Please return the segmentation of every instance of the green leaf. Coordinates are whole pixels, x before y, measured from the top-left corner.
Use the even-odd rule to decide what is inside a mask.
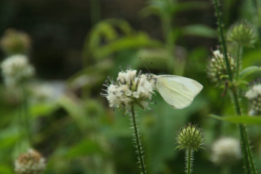
[[[183,28],[183,33],[186,35],[190,35],[203,37],[212,38],[216,38],[217,36],[217,31],[207,26],[203,25],[190,25]]]
[[[102,149],[98,143],[91,140],[86,139],[78,143],[72,147],[70,149],[67,153],[66,156],[68,158],[72,158],[70,159],[77,157],[96,154],[98,153],[102,153],[103,152]]]
[[[176,4],[172,6],[172,8],[175,13],[178,12],[189,10],[196,9],[200,9],[200,10],[209,8],[209,3],[196,1],[197,2],[190,1],[192,2],[184,2],[180,3],[182,2]]]
[[[58,109],[59,105],[58,107],[57,103],[50,102],[46,102],[44,103],[39,103],[35,104],[30,107],[30,114],[32,117],[33,118],[37,118],[41,116],[47,116],[49,115],[57,109]]]
[[[76,123],[83,133],[85,133],[87,132],[87,128],[89,128],[90,124],[91,124],[87,117],[87,116],[84,110],[83,104],[79,101],[74,99],[67,96],[63,96],[65,97],[61,97],[59,101],[59,105],[64,109],[66,110],[69,115]]]
[[[229,116],[223,117],[211,114],[209,116],[212,118],[214,118],[218,120],[225,121],[237,124],[241,124],[254,125],[261,125],[261,117],[259,116],[250,116],[246,115],[238,116]]]
[[[127,36],[112,42],[104,46],[102,46],[98,48],[94,51],[94,56],[98,59],[107,58],[105,57],[111,54],[122,50],[139,48],[142,47],[156,47],[161,46],[161,43],[159,41],[151,39],[150,38],[146,33],[141,32],[131,36]]]
[[[7,174],[13,174],[13,167],[12,169],[11,165],[1,164],[0,167],[0,173]]]
[[[244,78],[249,75],[250,75],[259,71],[261,71],[261,67],[255,66],[251,66],[246,68],[240,73],[240,78]]]

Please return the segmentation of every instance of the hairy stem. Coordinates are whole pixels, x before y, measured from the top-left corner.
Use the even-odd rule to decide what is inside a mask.
[[[28,141],[31,146],[32,144],[32,136],[31,132],[30,117],[28,110],[28,106],[27,95],[25,87],[23,85],[22,90],[22,107],[24,118],[24,127],[26,131]]]
[[[233,79],[232,73],[231,70],[230,64],[228,60],[227,49],[226,43],[224,35],[223,27],[222,26],[221,15],[219,7],[219,3],[218,0],[214,0],[215,11],[217,16],[217,20],[218,24],[219,34],[222,46],[225,60],[226,64],[226,66],[228,73],[230,81],[234,80]]]
[[[221,18],[219,6],[219,2],[218,0],[214,0],[214,4],[218,22],[218,25],[221,43],[223,48],[224,56],[228,73],[229,77],[229,79],[232,85],[231,89],[235,107],[237,115],[240,116],[241,114],[241,112],[238,98],[237,89],[233,84],[233,77],[228,59],[227,54],[226,40],[225,39],[223,30]],[[254,164],[253,159],[247,134],[245,125],[241,124],[240,123],[239,127],[241,139],[241,146],[244,159],[243,158],[245,169],[247,174],[252,174],[250,173],[257,174],[256,169]]]
[[[144,161],[144,159],[142,153],[142,147],[141,142],[139,138],[139,134],[137,126],[135,113],[134,108],[134,104],[132,104],[131,107],[131,115],[132,121],[134,132],[135,143],[136,145],[135,147],[137,148],[138,158],[140,165],[141,171],[142,169],[142,174],[146,174],[145,166]]]
[[[230,167],[228,166],[223,166],[221,170],[221,174],[230,174]]]
[[[186,160],[187,164],[186,169],[186,174],[191,174],[192,173],[192,169],[193,157],[193,150],[190,148],[189,147],[186,151]]]
[[[236,55],[237,53],[236,58],[236,80],[240,79],[239,78],[239,74],[241,65],[240,62],[241,64],[240,60],[241,62],[242,50],[243,48],[241,44],[237,44],[237,51]]]

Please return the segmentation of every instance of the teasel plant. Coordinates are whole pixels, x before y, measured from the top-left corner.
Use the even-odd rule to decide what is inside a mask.
[[[192,173],[193,163],[193,154],[200,149],[205,149],[203,148],[204,140],[204,135],[201,129],[197,128],[197,126],[195,125],[189,124],[183,128],[181,128],[178,134],[177,139],[178,146],[176,148],[180,150],[185,150],[186,156],[185,158],[186,166],[185,170],[186,169],[185,173],[187,174],[191,174]]]
[[[257,39],[256,29],[246,21],[242,21],[233,25],[228,31],[226,36],[225,34],[221,18],[221,14],[219,0],[213,0],[214,5],[216,14],[219,33],[219,39],[221,43],[221,47],[220,50],[212,52],[214,56],[211,60],[208,66],[208,75],[212,80],[219,84],[224,90],[223,96],[230,91],[232,100],[234,105],[235,111],[237,116],[242,116],[242,110],[240,106],[240,100],[243,94],[239,92],[241,87],[248,84],[248,81],[243,80],[245,75],[255,72],[255,67],[249,67],[241,71],[241,60],[244,46],[253,46]],[[252,154],[251,150],[250,145],[248,134],[246,130],[246,125],[242,124],[238,124],[240,134],[241,146],[243,161],[246,174],[255,174],[257,173]],[[229,54],[227,46],[227,41],[232,42],[236,46],[235,53]]]
[[[4,82],[7,88],[10,88],[19,91],[19,94],[21,98],[21,109],[18,120],[20,121],[19,125],[21,125],[21,133],[26,132],[26,139],[30,147],[31,145],[32,147],[32,141],[31,122],[30,117],[28,109],[28,92],[27,87],[28,83],[34,75],[35,74],[35,70],[33,66],[29,63],[29,60],[27,56],[20,54],[16,54],[18,55],[13,55],[6,58],[1,64],[2,74],[4,78]]]
[[[137,115],[135,111],[135,106],[138,106],[144,109],[149,109],[149,103],[152,97],[153,91],[153,84],[147,76],[141,73],[141,70],[137,75],[137,70],[132,70],[129,66],[127,69],[122,71],[118,73],[117,81],[114,81],[110,76],[104,85],[107,88],[103,90],[105,92],[100,94],[107,98],[110,107],[115,108],[123,109],[123,115],[128,114],[130,118],[131,123],[134,134],[134,146],[136,150],[138,157],[138,161],[140,169],[142,174],[146,174],[145,161],[144,163],[143,149],[140,137],[139,130],[137,122]]]

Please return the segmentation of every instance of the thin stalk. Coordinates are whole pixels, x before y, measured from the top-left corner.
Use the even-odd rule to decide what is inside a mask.
[[[30,117],[28,110],[28,106],[27,95],[25,87],[22,87],[22,106],[24,118],[24,128],[26,131],[28,141],[31,146],[32,144],[32,136],[31,132]]]
[[[259,9],[258,4],[257,0],[252,0],[253,6],[255,10],[255,14],[258,15],[258,7]]]
[[[101,19],[101,9],[100,0],[90,0],[90,5],[91,9],[90,7],[91,15],[91,22],[93,25]]]
[[[242,54],[242,50],[243,48],[241,44],[239,44],[241,43],[237,44],[237,51],[236,55],[237,53],[236,58],[236,80],[240,79],[239,78],[239,74],[241,65],[240,63]]]
[[[132,121],[134,132],[134,136],[136,145],[135,147],[137,148],[138,156],[139,161],[141,170],[142,170],[142,174],[146,174],[145,166],[144,161],[144,159],[142,155],[142,150],[141,146],[142,148],[141,142],[139,138],[139,134],[137,126],[135,113],[134,108],[134,104],[132,104],[131,107],[131,115]]]
[[[189,147],[186,151],[186,160],[187,164],[186,169],[187,169],[186,174],[191,174],[192,173],[192,169],[193,157],[193,150],[190,148]]]
[[[251,173],[256,174],[256,169],[254,164],[253,159],[247,134],[245,125],[241,124],[240,123],[239,127],[241,139],[242,143],[241,144],[242,151],[244,159],[243,159],[246,172],[246,173],[251,174]],[[233,85],[233,77],[228,59],[227,54],[227,50],[226,41],[224,35],[221,19],[220,11],[219,6],[219,2],[218,0],[214,0],[214,4],[216,12],[218,23],[219,32],[222,46],[223,47],[224,57],[226,62],[227,72],[228,70],[229,79],[232,84]],[[241,112],[238,98],[237,93],[237,89],[235,86],[231,86],[233,87],[231,89],[234,102],[235,108],[237,115],[241,116]]]
[[[221,174],[230,174],[230,167],[228,166],[223,166],[221,169]]]
[[[218,0],[214,0],[214,5],[217,17],[218,26],[220,38],[223,50],[225,60],[226,64],[227,72],[228,70],[229,79],[232,83],[233,80],[230,64],[228,60],[227,49],[226,43],[224,35],[224,33],[221,20],[221,16],[219,7],[219,3]]]

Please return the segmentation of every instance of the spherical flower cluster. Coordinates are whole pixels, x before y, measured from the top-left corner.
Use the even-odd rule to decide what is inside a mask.
[[[251,112],[250,110],[251,115],[256,115],[261,113],[261,84],[257,84],[253,85],[245,94],[245,97],[250,101],[251,105]]]
[[[235,24],[231,27],[230,28],[227,33],[227,40],[230,41],[236,42],[242,45],[245,45],[250,46],[254,44],[257,40],[257,33],[253,26],[250,24],[245,20],[244,20],[240,22]]]
[[[204,141],[204,135],[201,130],[194,125],[190,124],[184,128],[181,129],[178,135],[177,140],[178,144],[177,148],[182,149],[191,149],[196,151],[201,148],[202,150],[203,146],[202,148]]]
[[[15,56],[11,56],[4,60],[1,65],[3,75],[6,85],[14,86],[22,83],[29,79],[33,76],[35,71],[33,66],[30,65],[26,56],[22,55],[13,55]]]
[[[213,51],[213,56],[210,61],[208,65],[207,72],[208,72],[208,76],[213,82],[217,82],[224,81],[228,79],[228,74],[225,59],[223,54],[221,54],[219,50],[215,50],[217,51]],[[236,67],[236,65],[234,60],[232,57],[228,56],[228,59],[232,73],[235,73]]]
[[[29,36],[25,33],[16,31],[12,29],[7,29],[9,30],[6,30],[4,37],[1,39],[0,44],[4,52],[8,55],[20,54],[24,54],[28,53],[31,46],[31,40]]]
[[[141,75],[141,73],[140,72],[137,76],[137,70],[128,69],[125,71],[119,72],[116,83],[111,79],[109,79],[110,84],[104,85],[108,88],[104,90],[106,93],[101,95],[107,98],[110,107],[123,108],[126,112],[130,112],[131,108],[131,105],[136,104],[142,108],[145,109],[146,107],[147,109],[149,104],[147,100],[152,98],[153,90],[153,85],[150,81],[147,75]]]
[[[44,171],[46,166],[45,161],[45,160],[40,153],[34,150],[30,149],[29,148],[28,152],[20,155],[15,162],[15,170],[16,174],[40,174]]]
[[[211,159],[215,164],[220,165],[231,165],[235,163],[240,159],[241,159],[241,149],[239,140],[233,138],[229,138],[228,137],[224,138],[221,138],[215,141],[212,146],[212,155]]]

